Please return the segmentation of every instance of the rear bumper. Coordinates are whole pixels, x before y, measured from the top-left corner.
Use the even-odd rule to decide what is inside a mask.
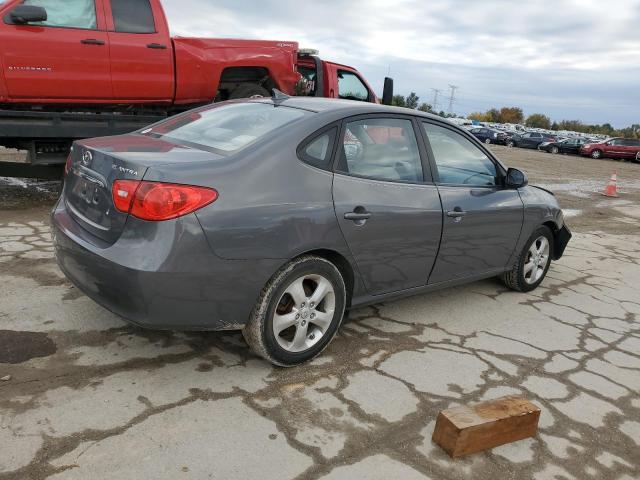
[[[63,201],[59,201],[52,213],[52,227],[56,257],[61,270],[74,285],[97,303],[126,320],[144,328],[180,330],[236,330],[244,326],[263,286],[280,265],[280,261],[227,261],[215,256],[209,247],[195,216],[187,216],[173,221],[156,223],[131,220],[134,225],[127,231],[136,230],[135,238],[125,232],[117,242],[109,246],[98,246],[91,242],[91,238],[67,212]]]
[[[565,224],[561,229],[554,233],[554,244],[553,259],[558,260],[562,257],[568,244],[572,237],[572,233]]]

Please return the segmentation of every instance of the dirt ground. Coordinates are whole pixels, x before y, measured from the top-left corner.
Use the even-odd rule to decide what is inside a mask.
[[[552,265],[548,277],[536,291],[526,294],[511,292],[494,279],[353,311],[325,353],[309,364],[292,369],[278,369],[251,355],[239,333],[152,332],[134,328],[88,299],[63,277],[53,257],[48,215],[60,187],[59,183],[0,179],[0,480],[202,479],[461,480],[533,479],[538,480],[637,480],[640,469],[640,261],[640,165],[493,147],[504,163],[527,171],[532,182],[555,191],[575,234],[563,258]],[[539,434],[532,438],[452,461],[431,439],[437,414],[444,409],[513,394],[524,395],[542,409]],[[620,199],[609,199],[599,194],[614,169],[619,174]]]

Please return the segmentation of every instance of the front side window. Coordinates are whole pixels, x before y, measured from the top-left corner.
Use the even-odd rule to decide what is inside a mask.
[[[369,93],[367,88],[359,78],[357,75],[351,72],[340,70],[338,74],[339,98],[363,101],[367,101],[369,98]]]
[[[486,154],[466,138],[450,129],[427,123],[422,123],[433,153],[439,176],[439,182],[443,184],[480,186],[493,186],[497,184],[497,171],[496,166]]]
[[[87,29],[97,30],[97,20],[94,0],[25,0],[24,5],[38,6],[44,8],[47,13],[47,20],[43,22],[35,22],[29,24],[34,25]]]
[[[212,150],[221,154],[235,153],[269,134],[279,128],[309,114],[303,110],[263,103],[237,103],[226,105],[214,105],[173,117],[150,128],[144,129],[141,133],[174,142]]]
[[[155,33],[156,31],[153,13],[149,0],[111,0],[111,4],[115,31],[121,33]]]
[[[411,121],[397,118],[371,118],[363,120],[350,122],[346,125],[345,133],[342,143],[338,168],[342,172],[379,180],[410,182],[422,182],[424,178],[423,171],[416,138]]]

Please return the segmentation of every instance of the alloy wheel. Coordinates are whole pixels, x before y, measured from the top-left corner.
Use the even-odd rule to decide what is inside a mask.
[[[334,288],[331,282],[326,278],[320,275],[311,274],[300,277],[289,284],[277,304],[272,323],[274,336],[280,347],[291,353],[302,352],[311,348],[321,340],[330,327],[335,313],[336,299]]]
[[[552,147],[551,153],[553,154],[557,154],[559,151],[558,147],[554,147],[556,146]]]
[[[549,260],[550,247],[548,239],[544,236],[540,236],[534,241],[529,249],[524,266],[524,278],[525,282],[531,285],[539,281],[543,276],[546,270]]]

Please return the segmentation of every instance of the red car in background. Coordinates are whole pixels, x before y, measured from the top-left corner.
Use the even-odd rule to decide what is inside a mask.
[[[580,150],[580,154],[586,156],[590,156],[595,159],[606,158],[632,159],[640,163],[640,140],[625,138],[613,138],[600,143],[592,143],[583,145]]]

